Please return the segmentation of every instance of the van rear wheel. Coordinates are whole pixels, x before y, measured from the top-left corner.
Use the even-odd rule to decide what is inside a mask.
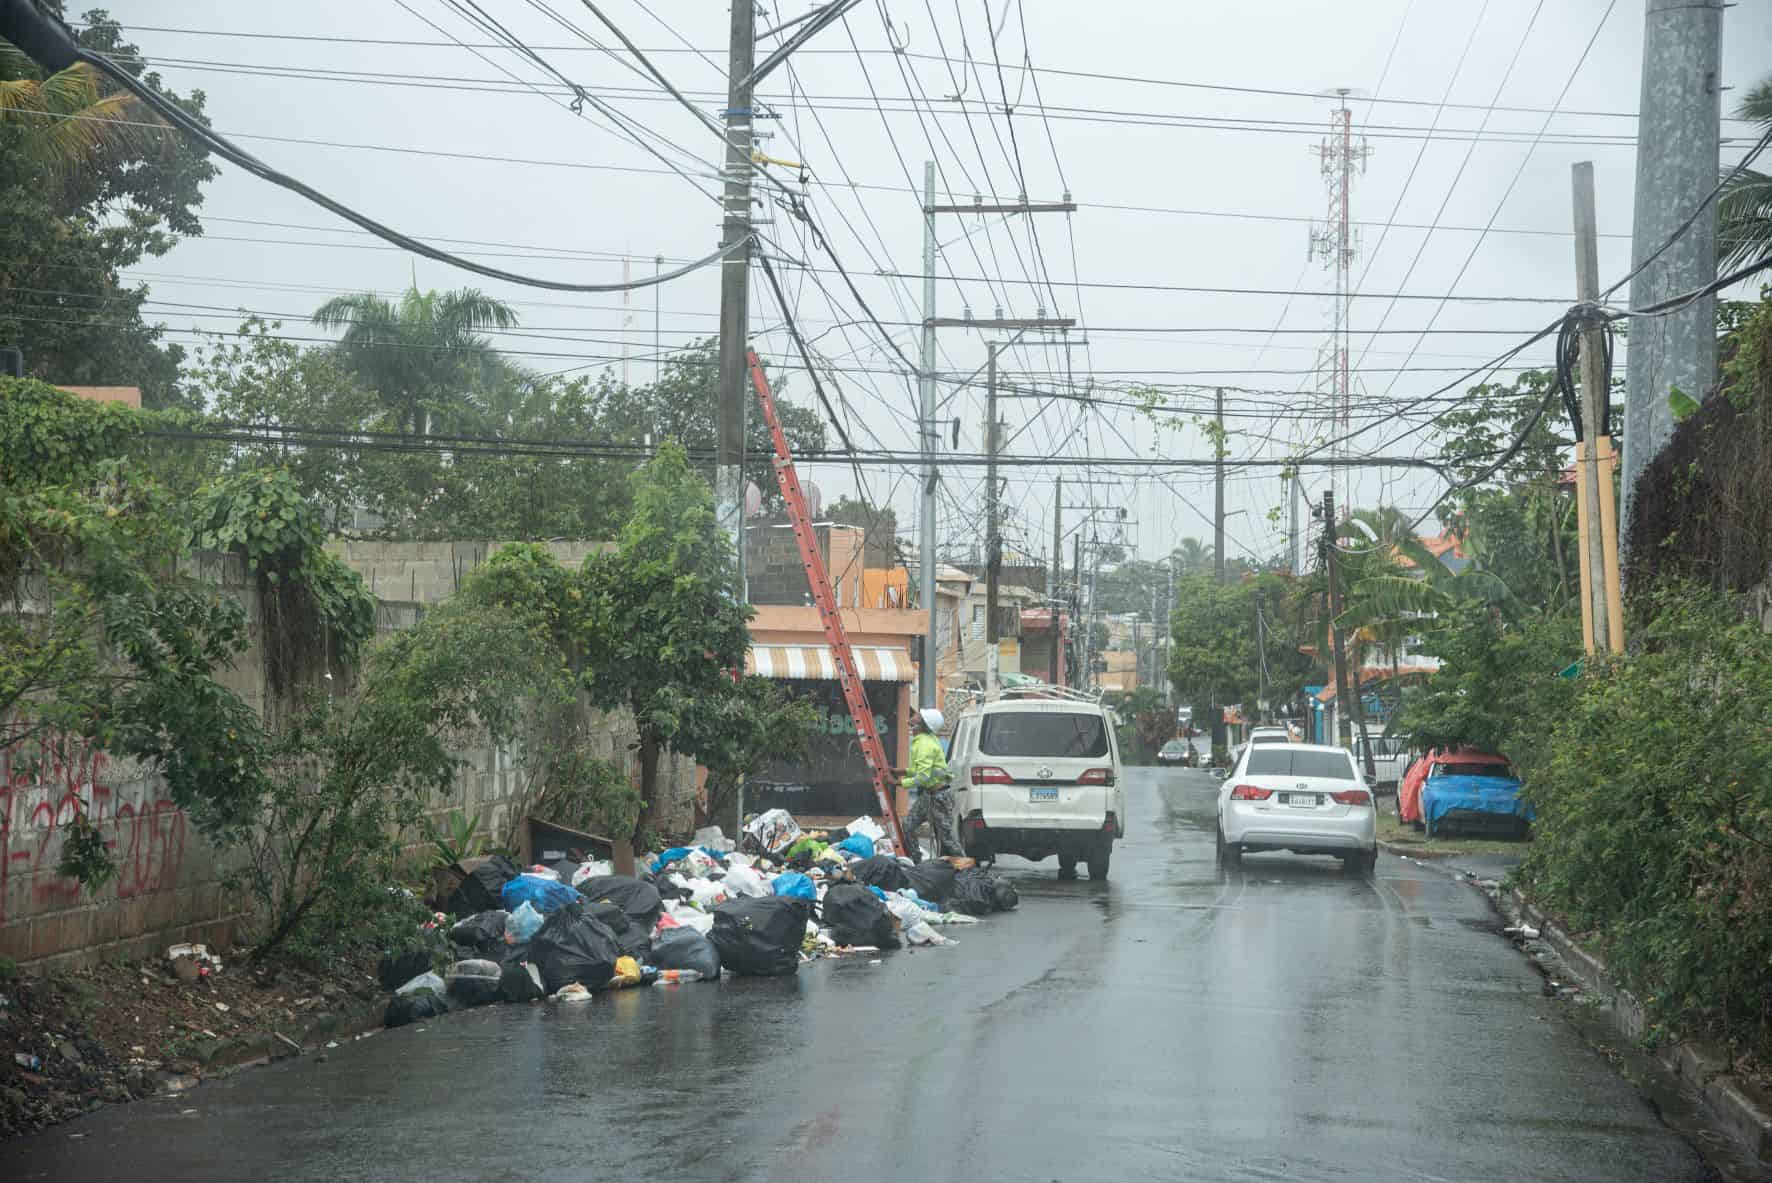
[[[1062,880],[1073,880],[1077,878],[1077,856],[1060,854],[1058,876]]]
[[[1104,839],[1087,856],[1087,866],[1090,879],[1094,881],[1104,881],[1108,878],[1112,846],[1111,841]]]

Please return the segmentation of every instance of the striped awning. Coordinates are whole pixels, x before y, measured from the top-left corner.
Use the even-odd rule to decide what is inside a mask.
[[[836,680],[835,660],[828,645],[779,645],[761,644],[752,646],[747,653],[746,673],[777,679],[811,679]],[[907,652],[900,648],[851,646],[863,681],[900,683],[914,681],[916,671]]]

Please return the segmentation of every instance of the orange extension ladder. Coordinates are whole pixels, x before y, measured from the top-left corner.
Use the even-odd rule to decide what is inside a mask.
[[[747,352],[751,375],[773,443],[775,476],[784,499],[840,683],[861,744],[861,751],[873,777],[879,811],[886,820],[898,853],[917,858],[903,831],[895,806],[896,787],[890,782],[890,770],[835,598],[806,503],[770,389],[755,351]]]

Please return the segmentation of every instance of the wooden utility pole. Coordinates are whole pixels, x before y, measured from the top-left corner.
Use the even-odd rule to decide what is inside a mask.
[[[1583,320],[1580,343],[1581,421],[1575,447],[1578,482],[1578,529],[1580,536],[1581,599],[1585,650],[1590,655],[1603,650],[1613,653],[1623,652],[1622,602],[1619,581],[1617,526],[1613,486],[1614,454],[1609,432],[1603,333],[1596,303],[1599,297],[1594,176],[1592,162],[1577,162],[1572,168],[1577,304],[1576,314]]]
[[[1215,468],[1214,555],[1216,581],[1221,584],[1225,581],[1225,470],[1224,447],[1224,393],[1222,388],[1217,388],[1215,401],[1217,433],[1214,438]]]
[[[1001,545],[998,529],[997,461],[998,445],[997,401],[997,345],[991,342],[987,347],[987,416],[985,441],[987,454],[986,506],[987,516],[986,543],[986,683],[985,690],[987,701],[995,698],[999,687],[1000,668],[998,606]]]

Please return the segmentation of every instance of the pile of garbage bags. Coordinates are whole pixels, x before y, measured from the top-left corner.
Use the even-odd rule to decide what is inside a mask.
[[[1012,883],[960,858],[912,861],[896,856],[878,826],[864,817],[842,830],[805,832],[785,810],[772,810],[748,822],[738,848],[716,829],[700,832],[695,845],[672,847],[644,859],[638,877],[615,875],[607,862],[570,860],[521,869],[499,854],[476,862],[427,926],[428,947],[384,958],[378,970],[383,986],[393,992],[384,1020],[390,1028],[441,1014],[452,1008],[541,999],[580,1003],[607,989],[720,980],[721,975],[786,976],[812,960],[921,945],[956,944],[939,930],[1019,905]]]

